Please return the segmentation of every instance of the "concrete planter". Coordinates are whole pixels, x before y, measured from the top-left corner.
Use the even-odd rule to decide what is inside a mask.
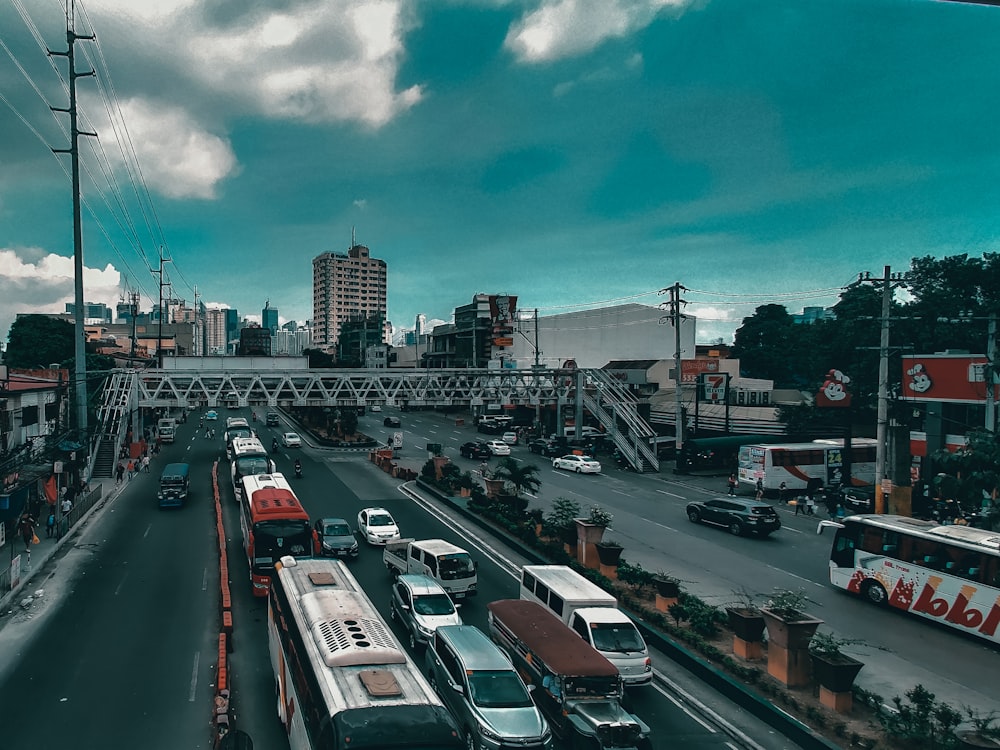
[[[602,543],[597,543],[596,548],[600,562],[602,566],[611,566],[616,567],[619,563],[623,551],[623,547],[619,545],[613,545]]]

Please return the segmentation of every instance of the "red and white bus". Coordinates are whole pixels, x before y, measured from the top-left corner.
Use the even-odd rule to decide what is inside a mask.
[[[259,597],[267,596],[275,562],[288,555],[298,558],[308,558],[312,556],[313,540],[309,517],[289,484],[281,473],[257,474],[242,477],[244,501],[241,505],[241,526],[245,550],[248,559],[253,595]]]
[[[811,480],[824,486],[835,486],[841,484],[844,464],[844,447],[842,438],[800,443],[752,444],[740,446],[738,453],[738,481],[755,487],[757,480],[763,480],[764,491],[777,491],[783,481],[789,491],[804,490],[808,488]],[[852,441],[851,454],[851,485],[869,485],[874,483],[877,440],[866,438],[856,438]]]
[[[898,608],[996,643],[1000,641],[1000,542],[995,532],[958,525],[939,526],[933,522],[893,515],[856,515],[838,521],[822,521],[819,529],[836,528],[830,559],[830,581],[834,585],[860,595],[874,603]]]

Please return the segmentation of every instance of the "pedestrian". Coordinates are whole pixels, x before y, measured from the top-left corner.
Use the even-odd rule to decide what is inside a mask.
[[[64,518],[69,514],[72,509],[72,501],[68,497],[64,497],[61,503],[60,508],[61,514]]]
[[[50,512],[47,517],[46,526],[46,538],[52,538],[55,534],[56,517],[54,512]]]
[[[788,503],[787,492],[787,486],[786,482],[782,481],[779,487],[779,501],[784,504]]]
[[[123,476],[125,471],[125,467],[123,463],[119,461],[116,468],[116,484],[121,484],[123,480]]]
[[[794,515],[805,514],[805,500],[802,496],[798,496],[794,501],[795,507],[795,511]]]
[[[812,492],[807,496],[806,505],[806,515],[815,515],[815,498]]]
[[[730,474],[727,484],[728,484],[728,496],[736,496],[737,480],[735,474]]]
[[[149,473],[150,469],[150,458],[148,454],[143,454],[141,461],[141,468],[145,473]]]
[[[128,479],[131,480],[136,472],[135,467],[135,463],[133,459],[130,459],[127,465]]]
[[[25,548],[25,552],[30,554],[31,545],[36,538],[35,530],[36,522],[34,518],[28,512],[24,512],[20,518],[18,526]]]
[[[758,478],[756,481],[756,490],[755,497],[757,501],[763,501],[764,490],[762,478]]]

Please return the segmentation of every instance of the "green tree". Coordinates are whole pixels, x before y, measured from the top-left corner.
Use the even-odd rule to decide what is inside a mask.
[[[313,369],[326,369],[333,368],[334,364],[334,360],[332,356],[321,350],[309,348],[302,351],[308,358],[309,367]]]
[[[352,407],[345,407],[340,410],[340,428],[344,435],[352,435],[356,434],[358,427],[358,412],[356,408]]]
[[[508,456],[500,460],[496,469],[493,473],[493,478],[504,480],[506,485],[513,489],[513,494],[519,497],[523,490],[537,491],[541,484],[538,474],[539,470],[535,464],[521,464]]]
[[[772,379],[777,387],[790,387],[793,383],[792,370],[789,359],[793,338],[793,320],[784,305],[768,304],[756,308],[754,315],[744,318],[734,337],[733,357],[739,358],[741,374],[750,378]]]
[[[53,318],[43,315],[28,315],[17,318],[10,328],[4,361],[7,366],[17,368],[26,368],[47,367],[51,364],[59,363],[60,365],[74,356],[74,325],[64,320]]]

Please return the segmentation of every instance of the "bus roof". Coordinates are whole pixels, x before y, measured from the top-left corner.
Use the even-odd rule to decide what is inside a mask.
[[[939,525],[933,522],[904,516],[894,515],[862,514],[847,517],[842,521],[859,523],[939,541],[977,551],[1000,555],[1000,536],[997,532],[959,525]]]
[[[267,455],[267,452],[259,438],[249,437],[237,437],[232,440],[232,451],[234,455]]]
[[[579,677],[594,676],[616,676],[619,670],[611,662],[540,604],[531,601],[510,599],[491,602],[487,605],[494,618],[498,620],[528,647],[532,652],[549,670],[558,675]]]
[[[746,434],[742,435],[730,435],[718,437],[702,438],[687,438],[682,445],[682,451],[689,446],[693,448],[704,448],[740,446],[750,444],[777,443],[788,439],[788,436],[784,435]]]
[[[249,498],[248,510],[254,523],[271,518],[290,519],[309,519],[308,515],[283,475],[279,473],[251,475],[243,478],[244,496]]]

